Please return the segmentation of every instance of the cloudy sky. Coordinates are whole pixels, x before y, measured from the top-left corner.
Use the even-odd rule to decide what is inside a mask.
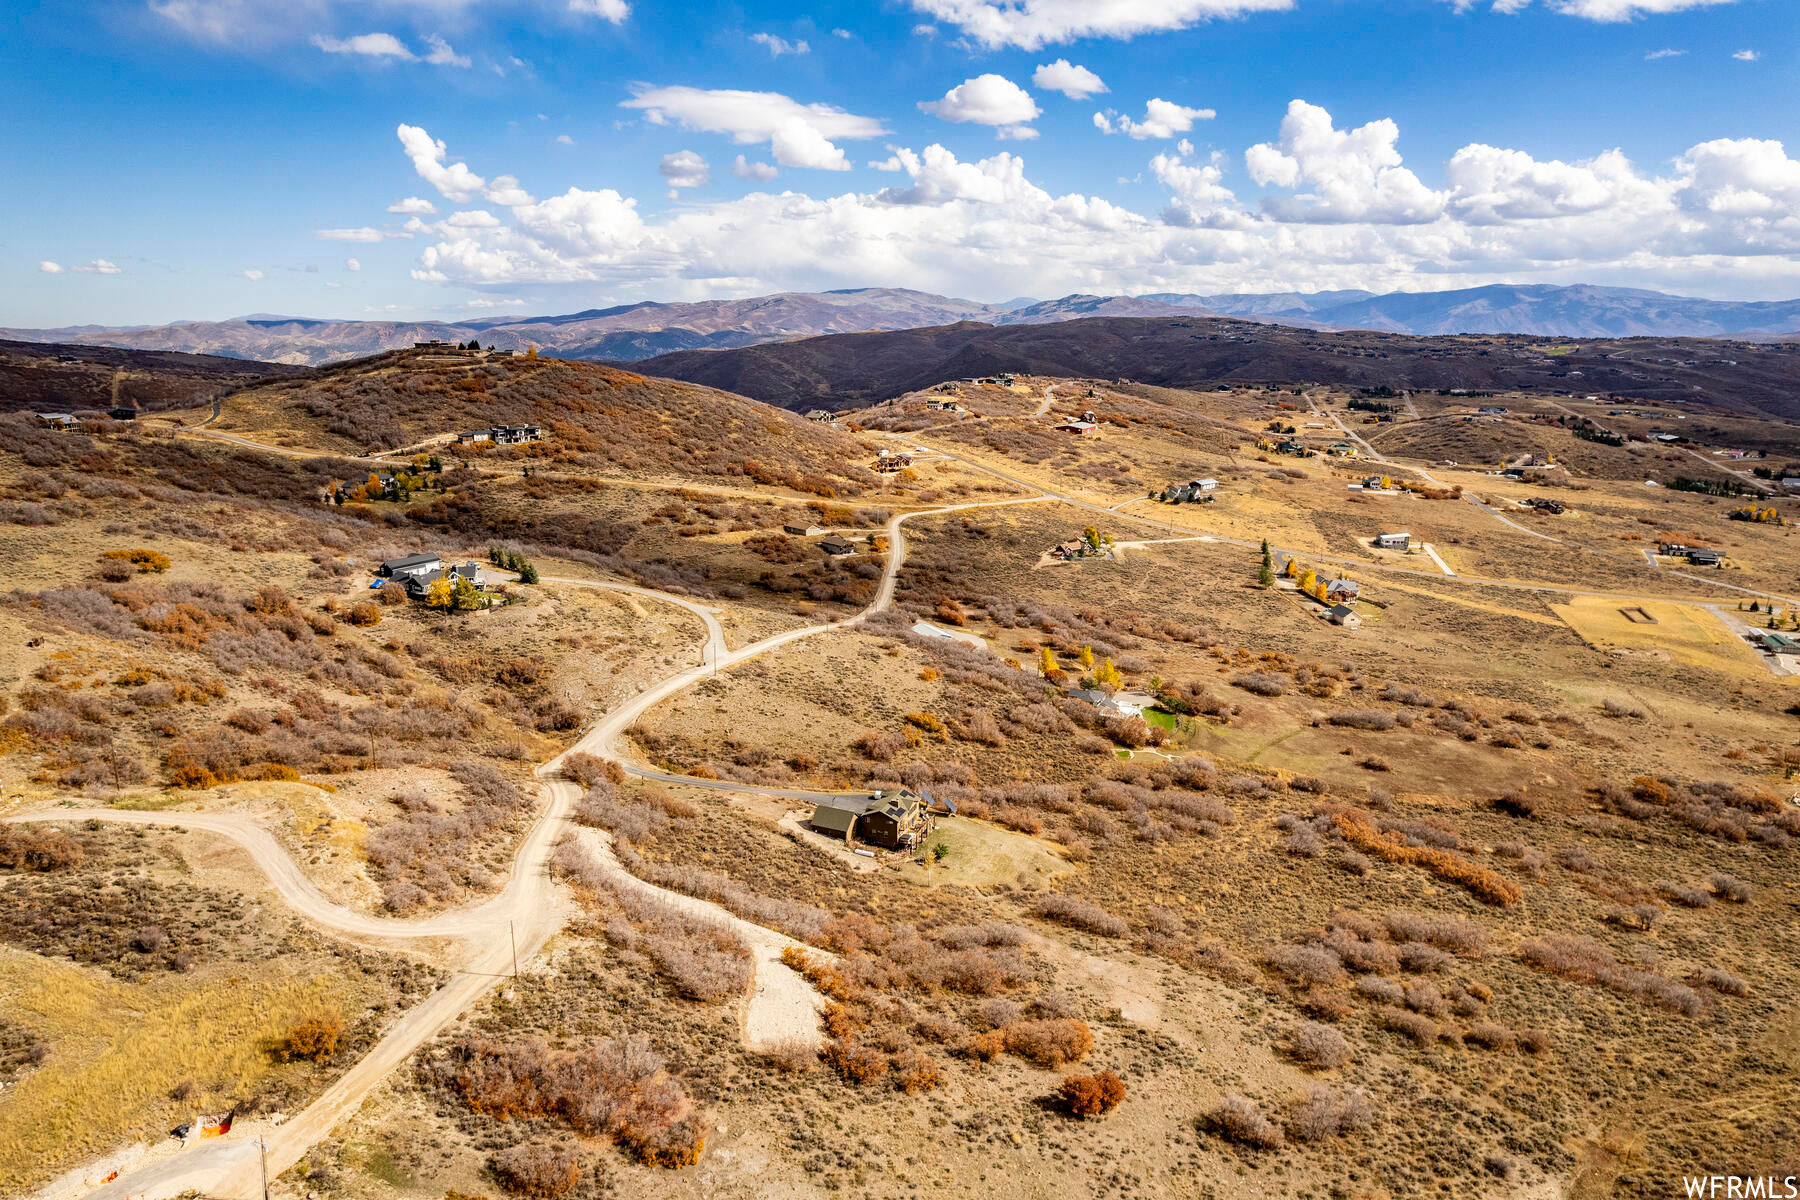
[[[625,302],[878,285],[914,287],[986,301],[1093,293],[1449,288],[1489,282],[1595,282],[1746,300],[1800,296],[1800,24],[1797,0],[858,0],[804,4],[542,0],[15,0],[0,20],[0,326],[151,323],[257,313],[400,319],[559,312]]]

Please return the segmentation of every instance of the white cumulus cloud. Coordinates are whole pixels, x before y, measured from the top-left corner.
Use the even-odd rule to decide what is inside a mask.
[[[641,110],[652,124],[675,124],[687,130],[729,134],[738,145],[767,143],[776,162],[783,166],[835,170],[850,170],[850,163],[835,141],[876,138],[888,133],[881,121],[820,103],[804,104],[780,93],[638,85],[632,99],[622,102],[622,107]]]
[[[1109,90],[1099,76],[1083,66],[1072,64],[1066,59],[1060,58],[1051,63],[1039,65],[1034,72],[1032,79],[1033,85],[1039,88],[1059,92],[1070,99],[1080,101]]]
[[[1309,188],[1303,194],[1264,197],[1264,208],[1282,220],[1296,222],[1343,222],[1416,223],[1430,221],[1443,212],[1445,197],[1425,186],[1413,172],[1403,166],[1396,144],[1400,130],[1390,118],[1370,122],[1353,130],[1337,131],[1326,109],[1294,99],[1282,121],[1279,142],[1255,144],[1246,153],[1246,165],[1255,183],[1284,189]]]
[[[264,277],[264,273],[259,269],[244,269],[241,273],[244,278],[251,281],[259,281]]]
[[[626,0],[569,0],[568,7],[569,11],[577,13],[597,16],[614,24],[621,24],[629,17],[630,8]]]
[[[352,257],[345,260],[345,270],[352,272],[359,272],[361,269],[361,262],[356,258]]]
[[[736,177],[754,181],[765,182],[776,177],[779,169],[772,164],[747,160],[746,155],[738,154],[733,164],[732,172]]]
[[[1688,52],[1684,49],[1666,48],[1647,52],[1645,56],[1645,61],[1654,61],[1683,56]]]
[[[74,266],[72,270],[79,273],[106,275],[118,275],[123,273],[123,269],[109,260],[102,258],[96,258],[86,263]]]
[[[1444,162],[1440,188],[1426,187],[1400,159],[1398,126],[1382,120],[1340,130],[1327,110],[1299,101],[1290,106],[1277,137],[1237,155],[1156,154],[1146,175],[1165,191],[1162,212],[1146,214],[1080,192],[1056,195],[1032,180],[1024,158],[1011,152],[966,162],[943,146],[888,146],[888,159],[869,164],[898,178],[885,190],[819,195],[761,190],[676,206],[650,217],[618,190],[571,188],[541,201],[458,214],[429,226],[414,216],[406,228],[426,240],[412,275],[422,281],[476,289],[571,283],[601,288],[620,300],[685,298],[883,284],[965,295],[991,295],[997,278],[1018,294],[1459,287],[1491,282],[1606,283],[1738,295],[1800,292],[1800,165],[1777,140],[1720,139],[1695,145],[1659,169],[1636,166],[1616,149],[1564,160],[1537,158],[1524,149],[1474,143]],[[1229,171],[1243,161],[1257,193],[1236,194]]]
[[[407,197],[389,205],[386,210],[388,213],[406,215],[434,215],[437,211],[436,207],[428,200],[418,197]]]
[[[659,166],[659,172],[668,182],[671,188],[693,188],[702,186],[710,182],[709,164],[704,157],[690,149],[662,156]]]
[[[1135,139],[1168,139],[1189,131],[1197,120],[1212,120],[1216,115],[1215,110],[1208,108],[1191,108],[1157,98],[1147,101],[1145,117],[1140,121],[1123,114],[1116,114],[1112,110],[1094,115],[1094,125],[1105,133],[1123,133]]]
[[[1141,34],[1184,29],[1210,19],[1245,16],[1251,13],[1288,10],[1295,0],[912,0],[913,8],[937,20],[961,29],[971,39],[988,48],[1013,47],[1029,50],[1089,37],[1128,38]]]
[[[1028,138],[1038,136],[1028,124],[1042,113],[1028,92],[1003,76],[987,73],[967,80],[950,89],[941,100],[918,102],[921,111],[951,122],[982,124],[997,127],[1001,137]]]
[[[380,58],[391,58],[410,61],[416,57],[410,49],[393,34],[382,32],[373,32],[345,38],[317,35],[313,36],[311,40],[316,47],[328,53]]]
[[[420,177],[435,188],[446,198],[454,202],[464,202],[485,186],[485,181],[468,168],[465,163],[445,164],[446,148],[442,141],[434,141],[424,129],[402,123],[397,128],[397,135]]]
[[[1738,61],[1751,62],[1757,61],[1761,56],[1759,52],[1753,49],[1743,49],[1733,53],[1732,58]]]
[[[38,268],[40,272],[48,274],[59,274],[64,272],[64,268],[59,264],[53,261],[47,260],[39,261]]]

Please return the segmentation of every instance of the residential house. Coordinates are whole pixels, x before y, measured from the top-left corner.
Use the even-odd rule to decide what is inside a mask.
[[[1352,458],[1356,456],[1356,450],[1352,445],[1346,442],[1337,442],[1327,448],[1329,454],[1336,457]]]
[[[847,556],[855,553],[855,546],[845,538],[834,536],[821,539],[818,544],[828,556]]]
[[[1382,490],[1386,483],[1385,477],[1378,475],[1372,475],[1364,479],[1362,486],[1365,490]]]
[[[1058,431],[1067,433],[1077,436],[1091,436],[1098,433],[1099,425],[1094,421],[1085,417],[1081,419],[1067,419],[1057,424],[1054,428]]]
[[[1658,554],[1663,556],[1684,559],[1693,565],[1721,567],[1725,560],[1725,553],[1717,550],[1672,543],[1664,543],[1658,545]]]
[[[872,468],[879,473],[894,473],[910,468],[914,459],[908,453],[884,449],[879,451]]]
[[[1374,541],[1375,548],[1406,551],[1410,550],[1410,533],[1404,532],[1384,532],[1377,535]]]
[[[1099,689],[1078,688],[1068,691],[1069,698],[1085,701],[1108,715],[1138,717],[1147,708],[1153,707],[1156,702],[1154,697],[1142,692],[1126,691],[1110,694]]]
[[[377,574],[384,578],[396,580],[403,580],[413,577],[439,571],[442,565],[440,556],[429,553],[417,553],[403,557],[385,561],[378,567]]]
[[[540,426],[528,424],[515,425],[502,425],[461,433],[456,437],[459,444],[475,443],[514,444],[542,440],[543,434]]]
[[[831,411],[816,407],[805,414],[805,419],[812,422],[829,423],[834,419],[834,415]]]
[[[810,537],[821,535],[827,532],[827,528],[816,525],[783,525],[784,532],[790,535]]]
[[[1082,557],[1088,553],[1091,547],[1083,540],[1076,539],[1061,543],[1052,548],[1050,552],[1052,556],[1065,561],[1071,561]]]
[[[816,804],[810,823],[816,831],[843,838],[847,844],[858,839],[888,849],[909,848],[918,844],[932,827],[933,820],[926,804],[910,791],[903,789],[896,792],[875,791],[867,795],[834,797]]]
[[[1210,494],[1218,488],[1218,481],[1212,477],[1171,485],[1165,489],[1164,500],[1171,502],[1195,502],[1212,499]]]
[[[1361,623],[1361,617],[1346,605],[1338,604],[1333,606],[1326,611],[1326,616],[1333,624],[1352,629],[1359,628]]]
[[[945,399],[933,397],[928,397],[926,401],[927,410],[960,413],[962,409],[958,401],[954,399]]]
[[[65,429],[71,429],[79,424],[79,419],[70,413],[50,412],[40,412],[35,414],[39,422],[52,428]]]
[[[1332,604],[1345,604],[1354,602],[1360,598],[1360,585],[1355,581],[1344,578],[1330,580],[1326,584],[1326,599]]]
[[[431,585],[441,579],[447,579],[452,582],[465,581],[480,590],[485,586],[480,576],[480,566],[475,562],[469,561],[446,568],[406,574],[402,581],[410,599],[422,601],[428,597]]]

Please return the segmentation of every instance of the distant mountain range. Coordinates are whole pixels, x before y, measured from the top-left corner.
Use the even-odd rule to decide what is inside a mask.
[[[1103,317],[1223,316],[1317,330],[1371,330],[1422,335],[1498,333],[1560,337],[1724,337],[1753,340],[1800,336],[1800,300],[1771,302],[1714,301],[1641,290],[1588,286],[1492,285],[1455,291],[1375,294],[1363,291],[1210,295],[1165,293],[1133,297],[1085,295],[986,304],[905,289],[873,288],[673,304],[645,303],[554,316],[485,318],[458,322],[338,321],[261,314],[217,322],[183,322],[162,326],[0,329],[0,339],[199,353],[298,365],[320,365],[438,338],[520,350],[535,345],[552,356],[629,362],[677,351],[735,348],[825,334],[922,328],[972,321],[1000,327]]]

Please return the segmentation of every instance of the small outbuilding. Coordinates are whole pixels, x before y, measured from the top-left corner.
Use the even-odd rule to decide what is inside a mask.
[[[818,544],[828,556],[847,556],[855,553],[855,547],[849,540],[834,536],[821,539]]]
[[[1375,548],[1405,551],[1410,549],[1410,533],[1404,532],[1384,532],[1377,535],[1374,541]]]
[[[1337,604],[1328,609],[1326,614],[1331,623],[1347,628],[1354,629],[1360,627],[1361,619],[1357,613],[1344,604]]]

